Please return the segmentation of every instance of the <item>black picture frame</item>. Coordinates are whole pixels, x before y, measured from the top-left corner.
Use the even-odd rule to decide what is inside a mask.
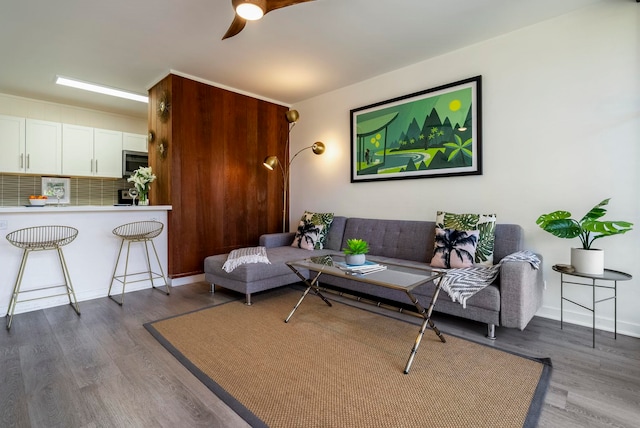
[[[469,78],[351,110],[351,182],[360,182],[473,175],[482,175],[482,140],[481,75]]]

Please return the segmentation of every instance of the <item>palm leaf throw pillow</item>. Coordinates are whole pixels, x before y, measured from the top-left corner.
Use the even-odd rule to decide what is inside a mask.
[[[479,237],[475,255],[475,264],[489,266],[493,266],[493,259],[495,238],[496,214],[458,214],[438,211],[436,218],[436,228],[464,231],[479,230]]]
[[[330,227],[334,217],[334,213],[316,213],[305,211],[305,212],[300,221],[292,246],[309,250],[318,249],[323,249],[327,236]]]
[[[479,234],[479,230],[467,231],[463,231],[452,229],[444,229],[437,227],[435,235],[435,244],[434,255],[430,263],[432,267],[449,268],[461,268],[470,267],[474,264],[477,245]]]

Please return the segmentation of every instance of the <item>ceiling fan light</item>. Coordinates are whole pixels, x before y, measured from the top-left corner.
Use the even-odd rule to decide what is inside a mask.
[[[257,20],[261,18],[264,14],[264,9],[257,4],[249,2],[242,2],[236,6],[236,13],[241,17],[247,20]]]

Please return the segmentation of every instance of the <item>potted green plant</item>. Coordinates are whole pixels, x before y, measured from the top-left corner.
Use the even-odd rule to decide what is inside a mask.
[[[366,255],[369,251],[369,247],[367,242],[361,239],[357,239],[346,239],[347,247],[342,249],[346,256],[346,263],[350,265],[361,265],[365,263],[366,259]]]
[[[577,272],[592,274],[602,274],[604,270],[604,251],[592,248],[592,244],[596,239],[624,233],[632,229],[633,223],[622,221],[599,221],[606,213],[604,206],[608,205],[610,198],[604,200],[591,209],[587,214],[578,221],[571,218],[571,212],[561,210],[542,215],[536,220],[536,224],[546,231],[558,237],[569,239],[578,237],[582,244],[582,248],[571,248],[571,264]]]

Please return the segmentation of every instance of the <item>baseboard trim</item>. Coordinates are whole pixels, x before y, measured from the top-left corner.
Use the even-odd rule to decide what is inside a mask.
[[[563,314],[563,322],[567,323],[591,328],[593,324],[592,314],[585,312],[580,312],[565,308]],[[617,333],[633,337],[640,338],[640,324],[632,323],[617,319]],[[535,315],[540,317],[560,321],[560,307],[554,307],[542,306]],[[596,329],[610,332],[614,332],[614,320],[610,317],[600,317],[596,311]]]

